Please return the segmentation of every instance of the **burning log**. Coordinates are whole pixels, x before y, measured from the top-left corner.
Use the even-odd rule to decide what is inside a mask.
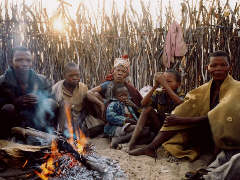
[[[74,157],[75,161],[76,160],[85,167],[89,170],[98,172],[105,179],[114,179],[112,173],[108,171],[106,165],[102,164],[100,160],[99,162],[99,157],[95,156],[84,155],[79,153],[67,140],[66,138],[61,135],[54,135],[28,128],[28,129],[18,127],[14,127],[13,129],[12,127],[12,134],[15,134],[20,135],[26,138],[30,136],[40,138],[50,141],[55,141],[57,145],[59,151],[62,152],[70,154]],[[111,164],[111,162],[106,162],[106,164]]]
[[[77,160],[88,168],[90,169],[90,167],[86,160],[86,158],[74,149],[72,145],[68,142],[66,138],[60,135],[54,135],[40,131],[33,129],[29,128],[27,129],[19,127],[15,127],[10,131],[14,134],[18,134],[23,136],[24,137],[31,136],[43,139],[49,141],[49,143],[50,145],[52,141],[56,141],[58,147],[60,151],[61,151],[72,154],[76,160]]]
[[[27,145],[5,140],[0,140],[0,179],[7,179],[11,178],[16,179],[32,179],[32,178],[35,174],[32,167],[25,169],[26,165],[31,166],[31,164],[36,162],[36,158],[40,163],[42,156],[43,158],[44,151],[45,151],[51,147],[49,146],[37,146]],[[30,162],[32,163],[27,163]]]

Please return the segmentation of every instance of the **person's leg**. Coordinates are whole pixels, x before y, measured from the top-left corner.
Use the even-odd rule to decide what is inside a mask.
[[[135,148],[136,142],[140,135],[143,129],[146,125],[149,125],[150,127],[154,127],[155,132],[157,128],[158,131],[161,128],[162,124],[161,120],[159,119],[157,114],[151,106],[144,108],[142,112],[135,128],[133,134],[129,143],[129,150],[131,150]]]
[[[111,143],[111,148],[117,149],[115,148],[117,148],[119,144],[127,143],[130,139],[132,135],[132,132],[128,133],[126,135],[117,137],[113,137]]]
[[[168,140],[177,133],[175,132],[177,131],[159,131],[159,133],[158,134],[150,144],[143,148],[141,148],[129,151],[129,154],[132,155],[136,156],[141,155],[147,155],[152,157],[156,157],[156,151],[159,146],[163,143]]]
[[[111,144],[111,148],[115,148],[115,150],[118,146],[118,144],[127,143],[130,139],[135,128],[135,125],[127,124],[126,127],[121,127],[117,128],[115,134],[116,136],[112,138]]]
[[[1,120],[2,118],[4,122],[2,128],[0,128],[0,138],[4,138],[5,139],[9,137],[11,130],[11,128],[17,125],[18,125],[16,115],[16,111],[14,105],[10,104],[6,104],[1,108],[0,112]]]

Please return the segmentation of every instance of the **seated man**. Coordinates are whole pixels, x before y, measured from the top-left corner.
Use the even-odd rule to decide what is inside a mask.
[[[68,136],[68,127],[66,119],[66,114],[65,107],[67,106],[71,108],[72,126],[77,133],[79,126],[83,130],[86,135],[91,136],[91,134],[87,134],[90,132],[87,132],[85,119],[87,115],[86,111],[95,111],[95,116],[96,115],[101,118],[103,116],[103,112],[105,107],[103,103],[96,97],[90,92],[88,92],[88,87],[84,84],[80,82],[80,72],[78,66],[74,63],[67,63],[64,68],[64,79],[56,83],[52,88],[52,92],[55,96],[57,101],[60,106],[60,114],[58,118],[58,127],[61,132],[65,133],[66,136]],[[92,110],[86,109],[86,102],[91,103],[91,106],[87,106]],[[103,123],[102,125],[102,131],[103,129]]]
[[[30,127],[40,130],[45,131],[49,131],[54,125],[53,119],[54,117],[54,100],[50,98],[50,86],[48,82],[44,76],[36,73],[31,69],[33,60],[30,50],[24,47],[18,47],[13,50],[13,57],[10,68],[0,78],[0,114],[1,118],[4,122],[4,126],[1,127],[0,134],[1,138],[7,138],[10,132],[10,130],[13,126]]]
[[[222,51],[217,51],[211,54],[208,66],[208,70],[212,77],[212,80],[193,90],[187,94],[184,103],[176,107],[170,116],[166,117],[164,124],[160,131],[151,144],[141,150],[141,154],[149,154],[153,153],[155,149],[161,145],[172,155],[178,158],[188,158],[192,160],[196,159],[199,154],[199,148],[196,146],[203,145],[200,147],[208,147],[207,142],[213,138],[215,146],[219,149],[226,150],[240,150],[240,138],[239,140],[240,133],[239,129],[240,121],[239,112],[240,108],[238,105],[240,94],[240,83],[232,78],[229,74],[230,66],[229,58],[228,54]]]

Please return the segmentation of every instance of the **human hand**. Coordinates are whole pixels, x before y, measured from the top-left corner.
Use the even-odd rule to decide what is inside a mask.
[[[137,123],[137,121],[135,119],[131,118],[127,118],[125,121],[125,123],[131,123],[129,124],[136,125]]]
[[[137,107],[136,106],[130,99],[126,99],[124,102],[125,105],[133,107]]]
[[[126,102],[130,99],[126,96],[119,96],[118,98],[120,102],[125,103],[123,104],[128,103]]]
[[[168,85],[168,84],[163,74],[164,73],[157,73],[155,77],[155,81],[160,85],[163,87],[167,87]]]
[[[34,105],[38,103],[38,99],[36,95],[32,94],[29,94],[21,96],[16,99],[16,104],[19,105],[26,106],[30,106]]]
[[[154,74],[153,83],[153,88],[155,88],[155,89],[159,87],[160,84],[159,83],[157,80],[158,78],[162,73],[160,72],[158,72]]]
[[[173,126],[181,124],[181,118],[176,116],[177,115],[173,115],[171,114],[165,113],[166,116],[164,122],[164,126]]]

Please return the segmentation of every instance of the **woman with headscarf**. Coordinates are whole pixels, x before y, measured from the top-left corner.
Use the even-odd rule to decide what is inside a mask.
[[[107,104],[113,98],[112,95],[112,91],[114,84],[124,84],[128,90],[130,98],[130,100],[134,103],[139,107],[141,106],[141,103],[142,97],[138,90],[131,84],[126,80],[129,75],[130,69],[130,62],[127,55],[125,55],[120,58],[116,58],[114,62],[114,66],[112,72],[108,75],[107,75],[105,79],[106,81],[98,86],[92,89],[91,88],[91,92],[96,93],[94,94],[99,93],[104,100],[104,103]]]

